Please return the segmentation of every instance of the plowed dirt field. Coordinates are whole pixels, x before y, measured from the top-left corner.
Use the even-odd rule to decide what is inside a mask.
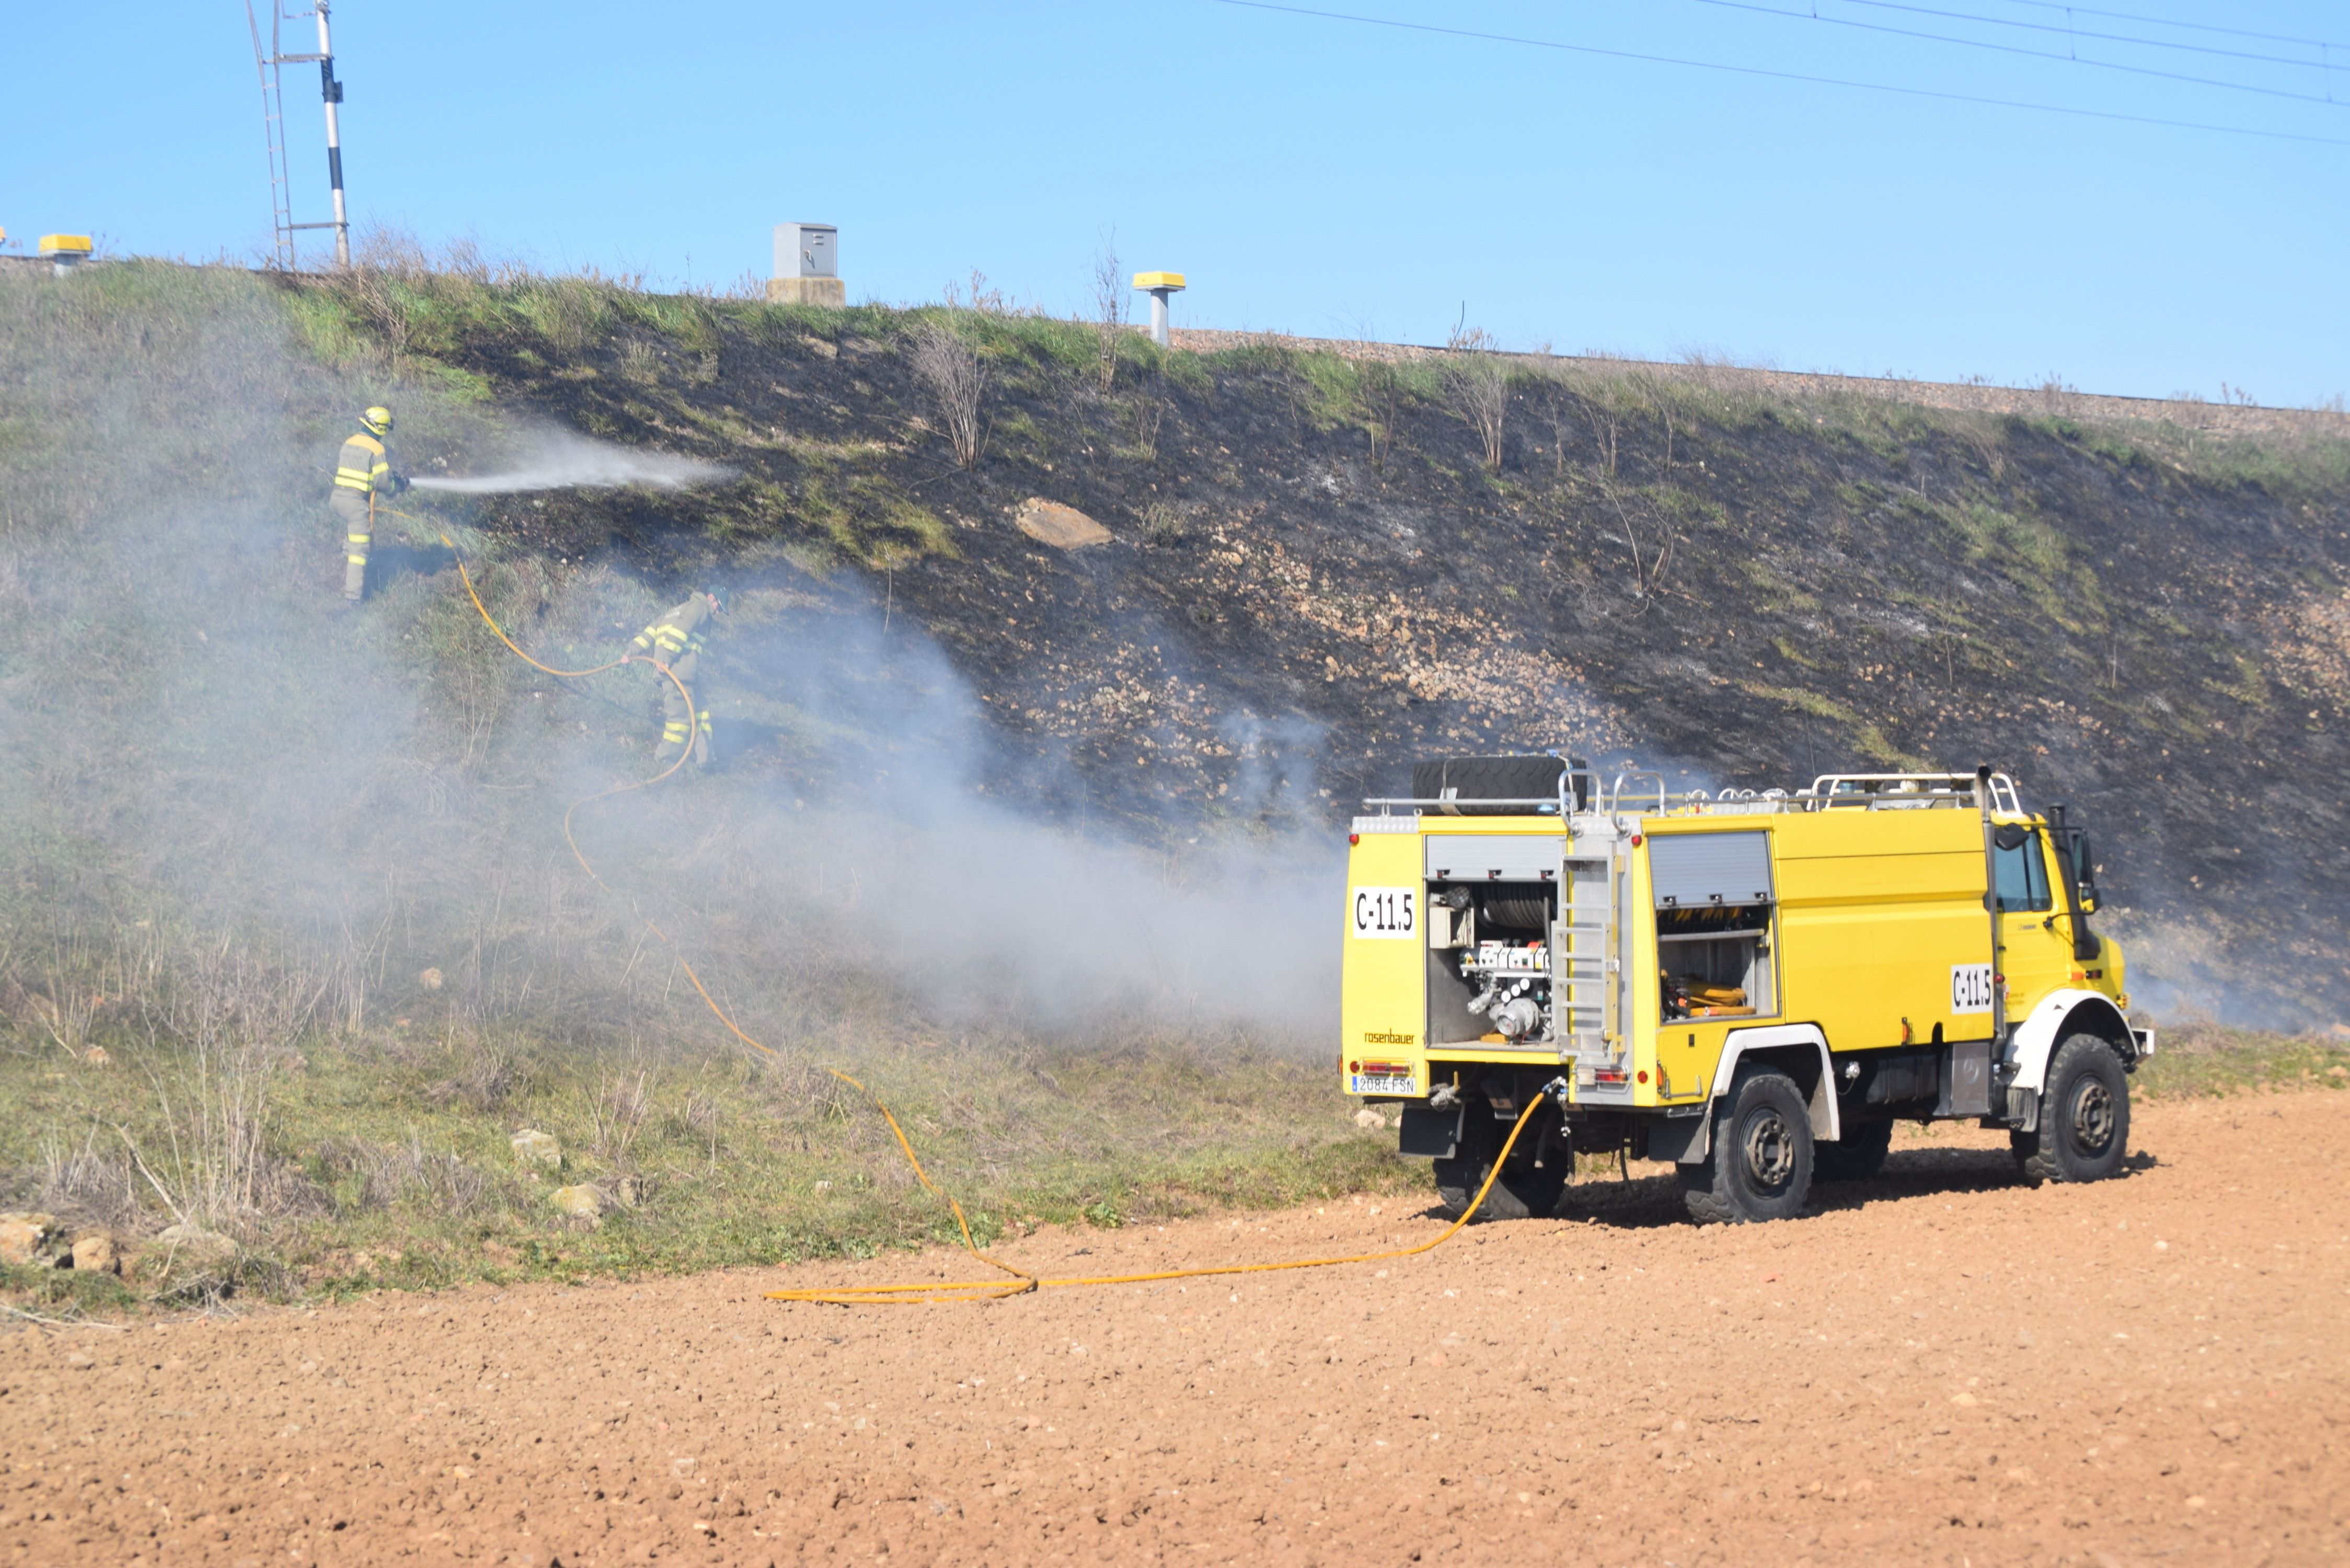
[[[770,1287],[971,1272],[948,1255],[625,1284],[381,1297],[345,1306],[13,1336],[0,1363],[0,1548],[23,1563],[2339,1563],[2350,1558],[2350,1096],[2321,1092],[2140,1106],[2129,1176],[2090,1188],[2024,1189],[1991,1135],[1901,1136],[1881,1180],[1823,1192],[1804,1220],[1708,1231],[1679,1223],[1662,1178],[1584,1184],[1555,1220],[1482,1226],[1418,1260],[1232,1280],[1051,1293],[985,1305],[849,1310],[764,1302]],[[1265,1259],[1424,1240],[1439,1224],[1415,1204],[1360,1200],[1279,1214],[1031,1236],[1005,1255],[1051,1275]]]

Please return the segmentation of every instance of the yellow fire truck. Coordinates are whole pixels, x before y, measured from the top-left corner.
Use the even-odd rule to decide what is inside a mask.
[[[2129,1075],[2154,1049],[2153,1031],[2129,1024],[2122,950],[2088,924],[2099,903],[2088,839],[2059,804],[2028,813],[2004,774],[1826,774],[1804,789],[1670,793],[1656,773],[1601,779],[1578,759],[1547,756],[1451,758],[1416,766],[1410,798],[1367,801],[1351,831],[1339,1061],[1347,1092],[1368,1101],[1402,1101],[1401,1152],[1432,1158],[1440,1196],[1458,1213],[1482,1184],[1511,1126],[1536,1097],[1543,1101],[1494,1183],[1483,1212],[1498,1219],[1549,1212],[1560,1198],[1578,1151],[1673,1161],[1689,1213],[1702,1222],[1784,1218],[1803,1209],[1813,1179],[1865,1179],[1883,1165],[1895,1121],[1963,1117],[2006,1129],[2026,1180],[2089,1181],[2116,1173],[2127,1148]]]

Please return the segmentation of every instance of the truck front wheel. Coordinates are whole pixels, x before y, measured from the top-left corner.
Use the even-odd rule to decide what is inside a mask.
[[[1574,1158],[1565,1138],[1555,1132],[1556,1110],[1545,1106],[1527,1126],[1477,1213],[1480,1220],[1537,1218],[1551,1215],[1564,1193]],[[1441,1207],[1447,1217],[1458,1219],[1474,1200],[1512,1125],[1494,1119],[1487,1104],[1480,1099],[1468,1106],[1461,1140],[1453,1158],[1434,1159],[1433,1166]],[[1543,1154],[1543,1165],[1534,1164],[1537,1151]]]
[[[2126,1073],[2109,1043],[2093,1034],[2074,1033],[2062,1040],[2050,1062],[2035,1131],[2011,1133],[2012,1146],[2023,1179],[2034,1187],[2044,1181],[2076,1182],[2100,1179],[2117,1174],[2126,1155],[2129,1123],[2128,1085]]]
[[[1700,1223],[1737,1223],[1790,1218],[1801,1210],[1811,1185],[1814,1153],[1807,1105],[1799,1086],[1784,1073],[1768,1069],[1742,1074],[1718,1107],[1710,1152],[1702,1163],[1678,1167],[1679,1181],[1689,1214]]]

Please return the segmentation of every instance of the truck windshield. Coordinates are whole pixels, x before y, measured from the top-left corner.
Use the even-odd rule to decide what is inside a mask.
[[[1999,910],[2045,912],[2053,909],[2053,899],[2040,834],[2034,829],[2014,848],[1993,847],[1994,888]]]

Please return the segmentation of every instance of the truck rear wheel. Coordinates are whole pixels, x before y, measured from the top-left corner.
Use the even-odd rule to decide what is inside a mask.
[[[1893,1123],[1889,1120],[1844,1126],[1840,1141],[1814,1144],[1814,1171],[1816,1179],[1825,1181],[1860,1180],[1871,1179],[1880,1173],[1888,1153]]]
[[[1813,1177],[1814,1147],[1807,1105],[1800,1089],[1789,1075],[1771,1068],[1742,1074],[1716,1112],[1711,1150],[1703,1163],[1678,1167],[1678,1178],[1689,1214],[1700,1223],[1737,1223],[1789,1218],[1801,1211]]]
[[[2101,1179],[2117,1174],[2126,1157],[2129,1122],[2127,1076],[2109,1043],[2091,1033],[2074,1033],[2063,1039],[2050,1061],[2035,1132],[2011,1132],[2011,1143],[2023,1179],[2034,1187],[2044,1181],[2076,1182]]]
[[[1545,1106],[1526,1127],[1477,1214],[1479,1220],[1519,1220],[1549,1216],[1564,1194],[1574,1158],[1563,1137],[1544,1137],[1546,1122],[1555,1122],[1556,1111]],[[1433,1166],[1441,1208],[1449,1218],[1458,1219],[1472,1203],[1506,1137],[1511,1124],[1495,1120],[1482,1101],[1471,1105],[1455,1158],[1434,1159]],[[1543,1166],[1536,1168],[1534,1157],[1548,1142]]]

